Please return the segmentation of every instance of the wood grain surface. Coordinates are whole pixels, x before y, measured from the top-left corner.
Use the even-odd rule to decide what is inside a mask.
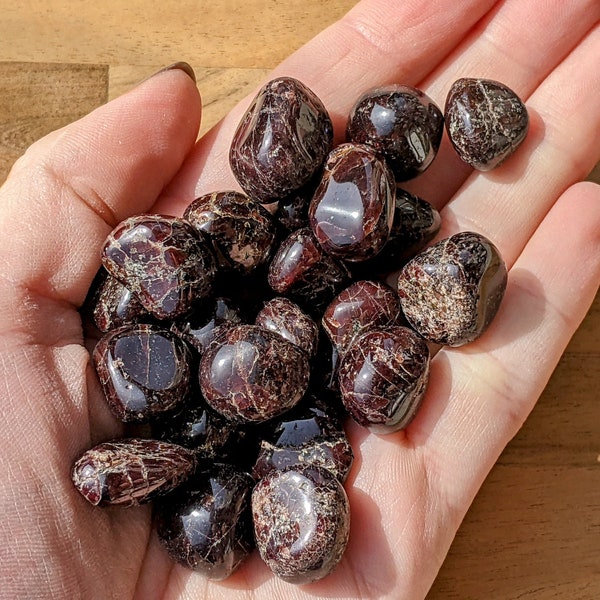
[[[235,103],[248,93],[278,62],[353,6],[356,0],[257,0],[169,1],[151,3],[144,0],[89,2],[80,1],[34,0],[24,3],[4,3],[0,25],[0,182],[4,179],[14,161],[33,140],[74,120],[126,90],[163,65],[186,59],[195,68],[204,102],[203,132],[219,120]],[[598,600],[600,594],[600,303],[599,296],[567,350],[532,415],[497,462],[467,516],[427,600],[471,599],[516,600]],[[600,167],[590,177],[600,183]]]

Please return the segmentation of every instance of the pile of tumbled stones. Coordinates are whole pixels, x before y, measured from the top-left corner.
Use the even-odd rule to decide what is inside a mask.
[[[348,119],[345,143],[333,148],[333,124],[322,102],[301,82],[285,77],[271,81],[261,89],[237,127],[230,150],[230,166],[243,191],[214,191],[192,201],[182,218],[143,214],[125,220],[111,232],[103,248],[101,268],[89,296],[90,319],[103,334],[92,356],[111,413],[129,427],[128,438],[103,443],[83,453],[73,467],[73,482],[91,504],[133,506],[155,498],[155,521],[160,540],[173,560],[217,580],[229,576],[256,545],[263,560],[277,576],[293,583],[308,583],[328,575],[340,561],[349,537],[350,510],[344,485],[354,458],[342,424],[345,415],[380,435],[404,429],[416,414],[427,387],[431,347],[459,346],[480,337],[496,314],[506,285],[506,268],[494,244],[477,233],[463,232],[425,248],[440,231],[440,215],[430,204],[396,186],[426,170],[437,153],[445,126],[457,154],[474,169],[487,170],[501,163],[525,138],[529,124],[525,106],[509,88],[492,80],[460,79],[451,87],[444,115],[426,94],[409,86],[393,85],[368,91],[357,101]]]

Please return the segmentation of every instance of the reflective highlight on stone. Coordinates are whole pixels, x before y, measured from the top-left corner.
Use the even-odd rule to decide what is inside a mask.
[[[290,409],[300,400],[307,388],[309,376],[308,358],[305,352],[275,333],[254,325],[239,325],[228,329],[205,351],[200,363],[199,376],[202,393],[210,406],[228,419],[241,423],[266,421]]]
[[[344,405],[354,420],[377,433],[391,433],[407,426],[414,416],[420,405],[426,389],[429,375],[429,353],[426,343],[409,328],[396,326],[368,331],[357,338],[342,358],[339,369],[339,384]]]
[[[367,91],[360,97],[351,111],[346,130],[347,140],[355,143],[368,144],[384,157],[394,173],[396,180],[401,181],[413,178],[427,169],[437,154],[443,133],[444,119],[441,111],[431,99],[420,90],[406,85],[391,85]]]
[[[243,273],[248,273],[267,260],[272,252],[276,235],[276,227],[273,218],[263,207],[243,194],[233,191],[225,191],[204,195],[194,200],[184,212],[184,216],[197,230],[202,232],[210,238],[218,252],[221,267],[233,268]]]
[[[152,325],[137,324],[125,326],[105,334],[95,347],[93,354],[94,365],[110,409],[117,418],[125,422],[135,421],[139,422],[146,421],[151,417],[172,409],[183,402],[189,389],[191,356],[187,347],[176,335],[169,331]]]
[[[158,319],[174,318],[190,310],[195,300],[206,297],[211,293],[216,267],[214,255],[211,249],[190,224],[180,219],[150,215],[141,215],[124,220],[110,233],[104,246],[102,261],[105,268],[139,299],[143,306]]]
[[[347,261],[362,261],[372,257],[381,251],[388,239],[392,224],[395,196],[395,182],[392,173],[383,161],[378,158],[372,149],[365,145],[343,144],[333,150],[328,157],[321,181],[309,206],[309,220],[312,231],[319,243],[327,253]]]
[[[252,530],[250,506],[250,494],[254,482],[250,476],[228,465],[216,463],[208,470],[196,473],[192,481],[159,504],[156,511],[158,535],[161,542],[173,560],[214,580],[224,579],[234,572],[252,549]]]
[[[497,81],[482,79],[463,78],[456,81],[449,90],[445,106],[446,126],[449,137],[457,153],[464,162],[481,171],[490,170],[498,166],[516,150],[526,137],[529,126],[529,119],[526,107],[515,93],[505,85]]]
[[[318,467],[296,467],[283,471],[272,471],[259,481],[252,494],[252,510],[256,543],[262,559],[277,576],[291,583],[304,584],[321,579],[330,573],[340,561],[348,541],[350,521],[349,503],[343,487],[331,472]]]
[[[340,354],[344,354],[354,339],[362,333],[376,327],[382,327],[396,324],[401,314],[400,301],[396,292],[385,284],[375,281],[361,280],[352,284],[335,297],[327,308],[322,319],[323,328]]]
[[[498,311],[507,284],[507,270],[497,248],[485,237],[473,232],[462,232],[437,243],[416,256],[401,271],[398,281],[398,292],[405,317],[413,328],[426,339],[439,344],[459,346],[477,339],[487,328]]]
[[[271,262],[268,273],[268,283],[275,292],[289,296],[300,304],[302,308],[313,314],[325,308],[331,300],[350,280],[350,274],[344,265],[327,254],[318,243],[308,228],[303,228],[295,231],[283,240]]]
[[[317,347],[319,333],[317,324],[293,302],[286,298],[276,297],[267,302],[257,315],[255,324],[275,333],[304,350],[309,358],[314,357]]]
[[[309,465],[322,467],[332,472],[342,484],[346,479],[353,463],[353,453],[340,421],[332,411],[327,411],[322,407],[324,403],[305,405],[304,400],[301,405],[280,417],[263,436],[258,457],[252,472],[256,480],[260,479],[273,469],[283,470],[289,467]]]
[[[323,104],[312,91],[299,81],[287,76],[272,80],[263,86],[244,115],[234,135],[230,151],[230,166],[241,187],[252,198],[262,203],[268,203],[285,197],[295,190],[307,184],[322,164],[331,147],[333,139],[333,127],[329,116]]]
[[[144,503],[171,490],[183,482],[191,473],[196,465],[193,453],[177,445],[155,440],[131,438],[123,440],[103,443],[83,453],[73,466],[72,475],[73,482],[78,491],[92,504],[102,506],[110,505],[131,506]]]

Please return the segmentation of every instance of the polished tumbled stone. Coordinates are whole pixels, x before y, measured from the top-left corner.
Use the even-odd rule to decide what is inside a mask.
[[[416,256],[402,268],[398,281],[398,290],[404,315],[412,327],[427,340],[444,345],[459,346],[477,339],[487,328],[498,311],[507,284],[507,270],[498,250],[491,241],[479,234],[471,232],[462,232],[440,241]]]
[[[515,92],[500,82],[484,79],[463,78],[456,81],[451,87],[447,97],[445,111],[447,132],[456,151],[463,161],[481,171],[487,171],[498,166],[516,150],[526,137],[529,126],[529,119],[526,107]]]

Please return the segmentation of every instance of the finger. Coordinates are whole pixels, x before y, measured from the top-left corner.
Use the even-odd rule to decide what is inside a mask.
[[[339,137],[345,125],[346,117],[352,104],[362,91],[374,86],[392,82],[414,83],[420,80],[436,66],[494,4],[493,0],[466,0],[459,2],[448,2],[444,0],[363,0],[341,20],[331,26],[278,66],[271,76],[291,76],[302,80],[319,96],[332,114]],[[229,168],[228,152],[233,133],[251,98],[246,98],[218,125],[203,138],[177,178],[169,188],[157,206],[158,211],[171,210],[178,213],[197,195],[218,189],[239,188]]]
[[[147,210],[176,172],[195,141],[200,121],[200,103],[194,80],[179,68],[171,68],[147,80],[131,92],[95,111],[81,120],[38,142],[18,162],[1,191],[0,236],[11,243],[3,243],[0,264],[2,292],[0,296],[0,317],[21,306],[25,292],[64,303],[80,305],[100,263],[100,251],[103,240],[116,223],[129,215]]]
[[[597,26],[586,38],[540,86],[528,101],[529,109],[538,116],[530,134],[519,151],[494,173],[473,174],[443,211],[443,235],[460,230],[475,230],[491,239],[500,249],[507,264],[512,264],[557,197],[573,183],[584,178],[600,158],[600,107],[596,99],[600,93],[600,72],[597,67],[600,53],[600,27]]]
[[[440,487],[450,506],[466,508],[503,448],[519,429],[543,390],[568,342],[588,310],[598,289],[600,279],[600,186],[592,183],[581,183],[572,187],[562,195],[535,233],[511,269],[505,298],[495,321],[479,340],[461,349],[441,351],[432,362],[431,383],[423,409],[406,433],[413,446],[424,446],[437,475]]]
[[[475,26],[461,45],[418,86],[424,90],[443,107],[448,90],[454,81],[462,77],[477,77],[493,79],[505,83],[525,101],[551,72],[585,36],[600,18],[600,4],[595,0],[577,0],[566,2],[562,0],[533,0],[526,2],[519,0],[508,0],[500,4]],[[473,170],[459,159],[445,135],[439,153],[426,175],[415,179],[404,186],[410,191],[430,201],[439,209],[446,204]],[[581,78],[587,77],[586,71],[576,70],[571,75]]]

